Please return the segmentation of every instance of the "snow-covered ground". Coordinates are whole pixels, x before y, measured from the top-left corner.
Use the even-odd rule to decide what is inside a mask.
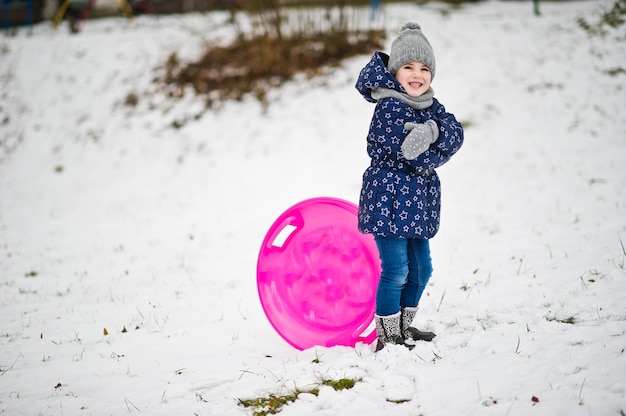
[[[591,38],[576,22],[580,16],[595,24],[612,1],[541,2],[541,18],[532,14],[532,2],[487,1],[444,12],[442,5],[386,4],[382,21],[392,37],[406,20],[420,21],[436,52],[438,70],[433,85],[437,98],[466,125],[465,147],[439,172],[443,183],[442,228],[431,244],[435,270],[416,323],[439,334],[433,343],[421,343],[413,351],[391,346],[375,354],[370,345],[295,350],[276,333],[263,313],[256,289],[256,259],[265,233],[276,217],[295,202],[317,196],[334,196],[356,202],[366,159],[365,136],[373,108],[352,87],[368,55],[347,60],[343,66],[313,80],[300,78],[271,93],[267,110],[252,98],[198,116],[202,103],[189,95],[176,104],[162,99],[152,83],[165,59],[174,51],[187,60],[200,55],[206,42],[231,37],[224,13],[139,18],[130,24],[122,18],[88,21],[81,34],[72,36],[65,26],[55,33],[48,22],[0,39],[0,411],[7,415],[251,415],[237,400],[308,389],[325,379],[358,378],[355,388],[339,391],[323,386],[318,396],[304,395],[283,409],[281,415],[427,415],[624,415],[626,411],[626,162],[626,25]],[[130,92],[140,96],[136,109],[123,105]]]

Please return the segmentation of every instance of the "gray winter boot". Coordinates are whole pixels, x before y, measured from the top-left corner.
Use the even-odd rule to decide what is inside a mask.
[[[380,351],[387,343],[409,346],[404,343],[404,339],[401,334],[401,312],[392,315],[384,316],[375,315],[375,320],[377,336],[377,345],[375,351]]]
[[[419,308],[417,307],[407,307],[401,309],[401,326],[402,334],[403,338],[407,339],[411,339],[415,341],[419,341],[421,340],[430,342],[436,335],[432,332],[427,332],[421,331],[416,328],[411,326],[415,316]]]

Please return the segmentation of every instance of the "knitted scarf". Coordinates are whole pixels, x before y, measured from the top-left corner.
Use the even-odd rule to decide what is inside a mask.
[[[403,102],[416,110],[421,110],[430,107],[433,103],[434,92],[432,88],[429,88],[425,93],[418,97],[412,97],[405,93],[395,90],[381,87],[377,87],[371,90],[371,97],[377,101],[383,98],[394,98]]]

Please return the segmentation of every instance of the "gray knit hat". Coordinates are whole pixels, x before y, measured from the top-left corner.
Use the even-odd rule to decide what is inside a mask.
[[[436,65],[433,50],[429,42],[422,32],[419,23],[408,22],[401,29],[398,36],[392,43],[389,61],[388,65],[388,69],[391,73],[395,74],[402,65],[414,61],[421,62],[428,66],[434,79],[436,69]]]

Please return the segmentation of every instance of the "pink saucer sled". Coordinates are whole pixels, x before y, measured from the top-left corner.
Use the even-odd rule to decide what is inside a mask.
[[[329,347],[337,345],[354,346],[359,342],[370,343],[376,338],[375,329],[370,329],[375,309],[375,297],[380,271],[380,262],[375,242],[371,235],[360,234],[357,227],[357,206],[345,200],[328,197],[319,197],[303,201],[286,210],[271,226],[262,243],[257,264],[257,281],[259,296],[266,316],[279,335],[294,347],[303,350],[317,345]]]

